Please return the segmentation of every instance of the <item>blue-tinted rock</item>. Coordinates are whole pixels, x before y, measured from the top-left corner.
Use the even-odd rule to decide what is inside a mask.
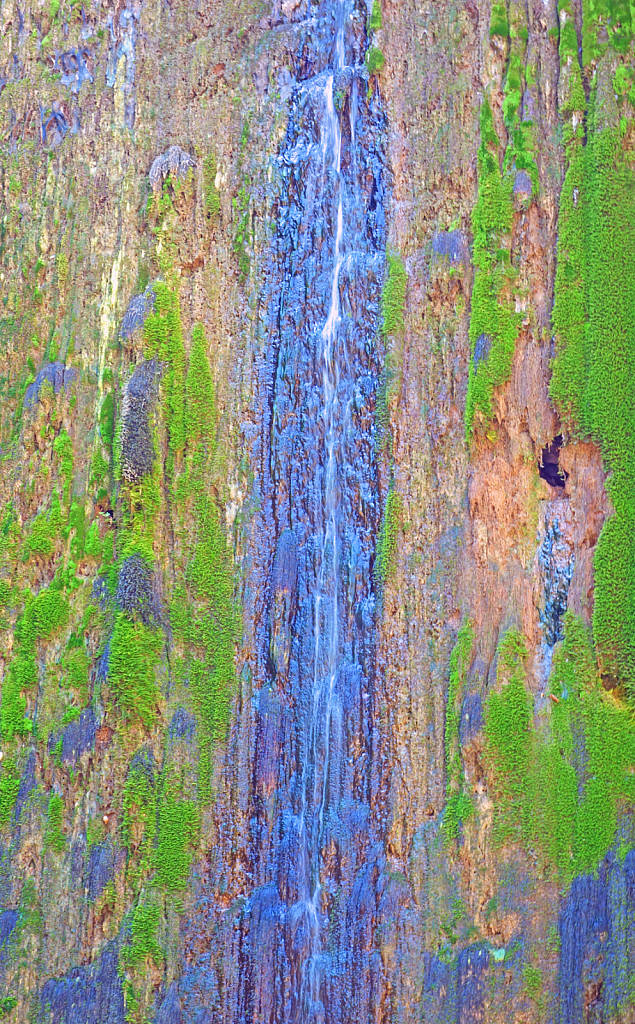
[[[477,339],[475,343],[473,358],[473,366],[475,371],[481,361],[487,360],[491,350],[492,340],[490,336],[483,332]]]
[[[452,231],[436,231],[433,236],[432,245],[434,255],[442,258],[446,258],[455,263],[467,259],[468,253],[467,243],[464,235],[462,231],[457,229]]]
[[[3,947],[7,944],[18,921],[19,912],[16,910],[9,909],[0,911],[0,946]]]
[[[483,720],[482,697],[480,692],[466,694],[463,701],[461,712],[459,731],[460,742],[462,746],[466,744],[483,728]]]
[[[147,625],[153,620],[157,620],[159,616],[158,602],[155,597],[152,586],[152,572],[146,561],[139,554],[134,554],[125,559],[120,569],[117,586],[116,597],[117,606],[133,619],[138,619]]]
[[[153,288],[150,285],[143,293],[132,298],[122,320],[120,331],[120,336],[124,339],[129,338],[137,328],[141,327],[149,314],[154,308],[156,296]]]
[[[180,706],[175,712],[169,726],[169,734],[171,738],[178,739],[192,739],[196,731],[196,721],[195,717]]]
[[[72,968],[64,977],[49,980],[44,986],[40,995],[40,1024],[125,1024],[125,1013],[122,983],[118,968],[119,954],[117,941],[113,941],[106,946],[97,960],[88,966]]]
[[[459,1024],[479,1024],[486,1021],[485,1013],[486,979],[490,961],[488,948],[480,946],[472,946],[460,952],[458,959],[457,995],[457,1017]]]
[[[35,776],[36,758],[35,751],[32,749],[29,754],[26,766],[22,774],[14,809],[14,820],[19,821],[23,809],[31,793],[36,786]]]
[[[533,190],[533,185],[530,177],[525,170],[522,170],[517,171],[515,176],[513,190],[515,195],[531,195]]]
[[[183,1019],[177,983],[173,981],[169,988],[164,1000],[161,1004],[156,1017],[156,1024],[182,1024]]]
[[[62,388],[67,388],[77,379],[77,371],[59,362],[54,362],[46,365],[39,371],[35,379],[26,389],[23,406],[28,407],[34,404],[39,397],[40,390],[45,383],[49,383],[52,387],[55,395],[59,394]]]
[[[88,895],[91,902],[97,900],[110,880],[114,877],[116,860],[115,849],[109,840],[93,847],[90,852],[88,871]]]
[[[61,759],[65,764],[73,764],[81,758],[82,754],[94,747],[97,725],[93,708],[89,707],[82,712],[79,716],[68,724],[61,734],[52,735],[49,739],[49,750],[53,750],[61,738],[62,742]]]
[[[560,1013],[559,1024],[582,1024],[616,1019],[629,999],[629,980],[635,971],[635,851],[628,852],[622,864],[611,850],[599,866],[597,875],[579,876],[573,880],[570,890],[561,907],[559,927],[561,944],[559,990]]]

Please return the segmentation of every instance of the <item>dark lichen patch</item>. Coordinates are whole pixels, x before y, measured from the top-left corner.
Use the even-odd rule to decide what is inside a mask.
[[[155,294],[153,286],[148,286],[142,294],[134,296],[130,301],[121,323],[120,334],[121,338],[126,339],[130,338],[135,331],[143,326],[148,315],[153,311],[155,303]]]
[[[77,370],[60,362],[52,362],[42,367],[33,381],[26,389],[24,397],[24,406],[28,408],[39,399],[43,388],[48,385],[55,397],[63,390],[67,389],[77,380],[78,374]]]
[[[159,602],[153,582],[153,576],[151,568],[140,554],[133,554],[123,561],[119,573],[115,600],[118,608],[122,610],[132,621],[140,621],[146,626],[153,622],[158,622],[160,618]]]
[[[162,370],[161,365],[157,359],[150,359],[137,367],[124,389],[120,430],[118,440],[121,478],[128,483],[136,483],[152,471],[155,459],[155,449],[150,417],[158,396],[158,388]]]
[[[61,978],[52,978],[45,983],[39,996],[39,1009],[38,1024],[107,1024],[123,1024],[126,1018],[123,987],[118,969],[119,959],[119,945],[116,940],[107,944],[93,963],[84,967],[73,968]]]

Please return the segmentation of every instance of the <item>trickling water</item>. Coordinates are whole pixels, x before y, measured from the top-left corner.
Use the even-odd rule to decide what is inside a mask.
[[[379,946],[379,880],[384,869],[385,805],[376,669],[375,601],[372,569],[381,508],[374,405],[382,365],[377,338],[381,284],[385,270],[384,196],[385,190],[384,122],[377,90],[370,89],[364,63],[368,12],[364,0],[319,0],[309,12],[307,34],[299,46],[286,140],[277,159],[280,188],[267,288],[267,399],[257,462],[262,514],[257,556],[270,583],[256,618],[253,725],[246,713],[235,731],[233,751],[248,743],[246,776],[227,785],[249,790],[244,809],[245,833],[236,836],[239,797],[227,808],[226,835],[221,834],[218,862],[201,897],[205,920],[214,922],[208,945],[182,984],[196,993],[186,1005],[193,1021],[199,1002],[211,1020],[231,1024],[255,1021],[288,1024],[352,1024],[382,1019],[386,988]],[[201,948],[201,918],[189,947]]]

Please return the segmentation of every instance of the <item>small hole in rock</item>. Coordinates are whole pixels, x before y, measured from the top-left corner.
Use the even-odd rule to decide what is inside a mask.
[[[542,449],[541,457],[539,463],[539,474],[542,479],[545,479],[550,486],[562,488],[565,484],[568,475],[559,465],[559,454],[563,444],[563,440],[562,435],[557,435],[549,445]]]

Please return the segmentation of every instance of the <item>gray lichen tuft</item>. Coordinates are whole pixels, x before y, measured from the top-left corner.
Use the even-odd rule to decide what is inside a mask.
[[[163,179],[170,175],[174,178],[179,179],[185,176],[190,167],[194,167],[197,163],[190,155],[178,146],[172,145],[163,153],[158,155],[153,162],[149,172],[149,178],[152,188],[156,191],[160,186]]]
[[[134,483],[152,471],[155,454],[149,419],[149,415],[158,395],[158,385],[161,373],[161,365],[158,360],[154,359],[142,363],[135,371],[125,387],[122,406],[122,419],[120,439],[121,461],[121,476],[128,483]]]

